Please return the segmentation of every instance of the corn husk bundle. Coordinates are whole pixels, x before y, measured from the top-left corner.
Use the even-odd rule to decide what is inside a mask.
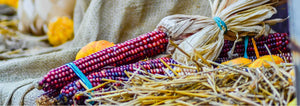
[[[30,33],[36,35],[41,35],[46,33],[48,29],[47,26],[50,21],[55,19],[56,17],[65,16],[72,18],[75,2],[72,0],[20,0],[18,6],[19,4],[17,15],[18,13],[18,18],[20,19],[19,26],[18,25],[19,30],[26,33]]]
[[[175,40],[179,47],[192,56],[195,56],[195,53],[198,53],[204,57],[205,59],[212,60],[216,59],[219,55],[222,47],[224,43],[224,39],[233,41],[234,40],[236,41],[244,36],[254,36],[258,37],[269,33],[270,29],[269,25],[284,21],[284,19],[276,19],[268,20],[272,15],[276,13],[276,9],[271,5],[276,3],[276,1],[268,0],[217,0],[211,1],[210,2],[212,16],[210,17],[194,15],[174,15],[166,17],[157,25],[157,27],[170,35],[171,39]],[[194,64],[194,62],[181,52],[177,48],[174,52],[174,48],[170,46],[168,50],[172,53],[172,57],[179,62],[185,63],[189,65]],[[214,17],[219,17],[223,21],[224,21],[228,29],[227,32],[223,26],[221,30],[213,18]],[[229,52],[230,56],[234,56],[233,53],[233,49]],[[198,10],[201,11],[209,11],[207,10]],[[198,61],[202,61],[199,58]],[[195,51],[192,50],[195,49]]]
[[[293,66],[287,63],[276,65],[275,63],[269,62],[273,68],[251,68],[241,67],[237,65],[235,66],[226,66],[207,60],[211,64],[217,65],[221,68],[211,68],[205,67],[203,71],[201,72],[186,74],[179,74],[176,76],[164,76],[148,74],[143,76],[132,73],[127,74],[130,78],[130,80],[125,82],[112,80],[108,80],[100,86],[104,86],[106,84],[120,83],[124,85],[122,88],[118,88],[111,86],[112,91],[101,91],[91,92],[93,89],[89,89],[84,92],[77,93],[76,95],[84,95],[90,98],[85,100],[86,105],[87,104],[94,102],[94,105],[286,105],[295,98],[295,89],[291,82],[287,79],[294,79],[294,77],[287,73],[293,69]],[[176,72],[182,72],[185,70],[197,69],[194,67],[176,65]],[[138,69],[136,71],[144,71]]]

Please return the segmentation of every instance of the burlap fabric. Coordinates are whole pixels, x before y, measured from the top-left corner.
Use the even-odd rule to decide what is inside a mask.
[[[0,104],[7,105],[35,105],[35,99],[44,92],[34,88],[37,81],[51,69],[62,65],[72,61],[75,59],[76,52],[83,46],[92,41],[104,39],[115,43],[119,43],[132,38],[136,37],[141,34],[154,30],[157,24],[165,17],[170,15],[179,14],[196,15],[209,16],[210,12],[209,5],[207,0],[77,0],[74,12],[74,26],[75,36],[73,40],[55,48],[50,48],[50,52],[36,55],[0,61]]]

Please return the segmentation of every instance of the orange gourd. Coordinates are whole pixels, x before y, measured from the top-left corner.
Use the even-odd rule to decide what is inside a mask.
[[[91,42],[82,48],[81,49],[77,54],[76,56],[76,60],[80,59],[81,58],[85,57],[92,54],[96,52],[104,49],[110,47],[114,46],[115,44],[111,42],[105,40],[101,40],[99,41],[95,41]]]
[[[264,56],[263,56],[257,59],[252,63],[248,66],[251,68],[258,68],[262,66],[267,67],[271,67],[269,66],[271,65],[264,61],[274,62],[273,61],[270,55],[266,55]],[[273,58],[275,63],[278,64],[282,63],[283,61],[284,63],[283,59],[278,56],[274,55],[272,55]]]
[[[243,57],[238,57],[240,58],[231,59],[233,60],[226,61],[220,64],[227,65],[240,65],[238,66],[249,65],[252,61],[251,60]]]

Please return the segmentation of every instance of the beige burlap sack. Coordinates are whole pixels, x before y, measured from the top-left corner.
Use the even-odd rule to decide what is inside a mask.
[[[43,93],[43,92],[37,90],[33,87],[36,83],[36,81],[44,75],[51,69],[62,65],[72,61],[75,59],[76,52],[83,46],[92,41],[103,39],[116,43],[119,43],[138,36],[147,32],[154,30],[159,22],[165,17],[170,15],[179,14],[209,16],[210,12],[208,0],[90,0],[77,0],[74,13],[74,22],[75,36],[73,40],[55,48],[55,50],[51,50],[42,54],[38,54],[31,56],[10,59],[8,60],[1,60],[0,69],[0,104],[9,105],[34,105],[37,97]]]

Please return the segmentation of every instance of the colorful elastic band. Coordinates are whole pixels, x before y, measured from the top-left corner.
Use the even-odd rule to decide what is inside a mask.
[[[249,37],[247,35],[244,40],[245,47],[244,58],[248,58],[247,51],[248,41]]]
[[[81,80],[89,89],[93,88],[93,87],[91,83],[88,79],[80,70],[73,62],[69,62],[71,63],[65,64],[72,69]]]
[[[225,29],[225,34],[227,31],[227,27],[224,21],[221,20],[221,18],[217,17],[212,18],[214,19],[221,31],[222,29],[223,31],[222,25]]]

